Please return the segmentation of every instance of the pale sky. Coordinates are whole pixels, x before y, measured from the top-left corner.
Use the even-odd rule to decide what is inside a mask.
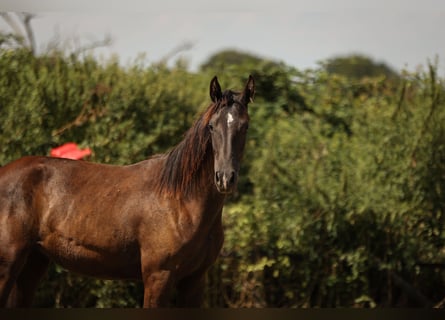
[[[148,62],[158,61],[183,42],[192,42],[192,48],[180,55],[189,61],[191,69],[195,69],[212,54],[227,48],[234,48],[283,62],[300,69],[315,67],[318,61],[338,55],[361,53],[388,64],[397,70],[406,67],[411,70],[438,56],[442,72],[445,58],[445,0],[375,0],[369,1],[347,0],[286,0],[282,1],[248,0],[220,0],[214,3],[208,0],[160,1],[136,0],[114,1],[72,0],[68,1],[54,0],[25,1],[15,0],[0,0],[0,11],[26,11],[38,14],[32,23],[40,53],[44,50],[49,42],[57,36],[63,40],[76,38],[85,43],[101,39],[108,34],[113,38],[112,45],[94,52],[106,58],[115,52],[123,64],[133,62],[139,53],[144,53]],[[0,20],[0,30],[8,30],[7,25]]]

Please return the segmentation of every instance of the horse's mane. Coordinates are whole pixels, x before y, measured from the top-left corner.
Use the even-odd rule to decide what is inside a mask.
[[[226,106],[233,102],[235,92],[228,90],[222,94],[222,98],[215,103],[212,103],[203,114],[199,117],[191,128],[186,132],[183,140],[170,151],[166,155],[167,159],[160,173],[160,182],[158,186],[158,191],[177,198],[180,194],[187,197],[209,187],[212,182],[213,175],[205,174],[213,170],[213,162],[210,161],[213,157],[210,135],[207,126],[213,114],[217,112],[219,108]]]

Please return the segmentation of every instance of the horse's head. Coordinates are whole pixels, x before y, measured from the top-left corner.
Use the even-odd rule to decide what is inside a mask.
[[[216,107],[208,122],[208,129],[210,133],[214,157],[214,181],[218,191],[222,193],[230,193],[235,189],[237,181],[240,163],[244,149],[249,120],[248,111],[248,103],[253,99],[255,91],[254,77],[250,76],[244,89],[240,94],[229,90],[222,92],[216,76],[213,78],[210,84],[210,96]]]

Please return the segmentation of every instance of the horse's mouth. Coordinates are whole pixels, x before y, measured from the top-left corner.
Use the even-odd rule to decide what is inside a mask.
[[[220,189],[217,185],[217,188],[218,192],[225,195],[229,195],[229,194],[233,193],[234,189],[235,188],[225,189]]]

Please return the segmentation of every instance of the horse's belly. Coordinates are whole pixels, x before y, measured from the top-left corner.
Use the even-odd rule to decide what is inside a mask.
[[[60,236],[51,235],[39,242],[39,246],[46,255],[56,263],[71,271],[85,275],[107,279],[139,279],[141,270],[140,263],[140,255],[136,244],[129,243],[119,244],[95,245],[85,244],[68,237],[67,238]]]

